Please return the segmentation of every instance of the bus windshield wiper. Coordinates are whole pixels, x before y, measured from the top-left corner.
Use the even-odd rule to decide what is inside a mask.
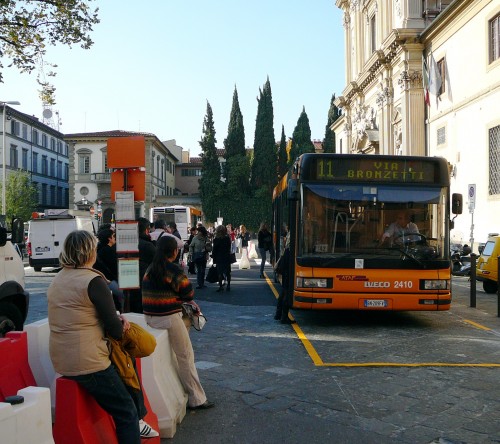
[[[404,255],[404,256],[413,260],[414,261],[423,268],[426,268],[425,264],[418,259],[414,256],[406,251],[402,248],[396,247],[392,247],[391,249],[398,251]]]

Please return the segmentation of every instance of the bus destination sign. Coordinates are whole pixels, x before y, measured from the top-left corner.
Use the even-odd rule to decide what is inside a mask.
[[[434,183],[438,175],[436,170],[438,167],[435,162],[423,160],[382,160],[379,158],[369,159],[369,155],[359,159],[348,158],[344,159],[338,157],[334,158],[316,158],[316,168],[311,168],[312,180],[326,180],[366,182],[386,182],[413,183]]]

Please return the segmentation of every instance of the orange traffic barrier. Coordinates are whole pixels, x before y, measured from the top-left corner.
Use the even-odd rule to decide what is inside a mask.
[[[18,391],[29,386],[35,386],[37,385],[30,367],[28,359],[27,332],[8,332],[5,338],[0,339],[0,373],[0,402],[4,402],[6,397],[16,395]]]
[[[56,380],[56,402],[55,421],[53,431],[54,440],[56,444],[84,444],[88,443],[117,444],[114,422],[111,416],[100,407],[94,399],[75,381],[61,377]],[[149,424],[158,431],[158,420],[151,408],[145,392],[144,399],[148,413],[144,419]],[[152,444],[160,444],[160,437],[141,440],[145,443]],[[141,364],[138,359],[138,370]]]

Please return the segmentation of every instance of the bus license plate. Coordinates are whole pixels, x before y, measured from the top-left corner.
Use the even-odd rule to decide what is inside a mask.
[[[364,302],[364,306],[367,308],[371,307],[382,308],[387,307],[388,305],[387,300],[365,300]]]

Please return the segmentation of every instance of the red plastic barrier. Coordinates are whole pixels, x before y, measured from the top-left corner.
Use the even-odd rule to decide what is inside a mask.
[[[27,332],[8,332],[6,337],[0,339],[0,402],[3,402],[7,396],[17,395],[18,390],[31,386],[37,385],[30,367],[28,359]]]
[[[85,390],[74,381],[61,377],[56,381],[56,402],[55,423],[53,429],[54,440],[56,444],[117,444],[114,422],[111,416],[105,412]],[[157,417],[152,411],[145,392],[144,393],[145,404],[148,412],[144,420],[158,431],[158,422]],[[144,444],[160,444],[160,437],[141,440]],[[140,375],[140,360],[137,360],[138,369]]]

